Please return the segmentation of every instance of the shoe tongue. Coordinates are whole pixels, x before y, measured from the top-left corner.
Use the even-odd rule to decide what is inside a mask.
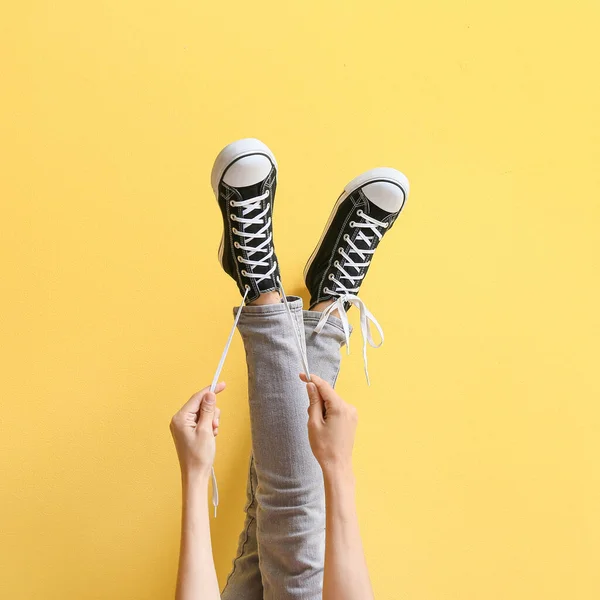
[[[372,202],[365,198],[365,205],[363,209],[369,216],[379,221],[384,221],[385,219],[390,217],[390,215],[395,214],[384,210]]]
[[[261,188],[262,186],[262,182],[244,187],[239,187],[235,188],[236,190],[241,196],[244,200],[251,198],[254,198],[262,194]]]

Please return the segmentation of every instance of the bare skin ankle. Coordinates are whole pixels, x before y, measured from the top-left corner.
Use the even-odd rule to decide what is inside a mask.
[[[312,309],[313,311],[322,312],[335,301],[331,300],[326,300],[315,305]],[[340,317],[338,310],[335,310],[330,314],[338,318]]]
[[[249,303],[249,305],[254,306],[272,304],[279,304],[281,300],[280,294],[275,291],[267,292],[262,294],[255,300]]]

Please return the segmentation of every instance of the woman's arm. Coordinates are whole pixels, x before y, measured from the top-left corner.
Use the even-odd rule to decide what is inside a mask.
[[[323,471],[325,487],[326,507],[326,543],[322,600],[373,600],[374,596],[362,545],[355,502],[355,485],[352,467],[352,452],[357,422],[357,410],[340,398],[329,384],[317,376],[311,374],[311,382],[306,382],[310,401],[308,426],[311,447]],[[305,376],[301,375],[302,380],[307,381]]]
[[[373,600],[373,594],[361,539],[355,501],[355,489],[354,476],[351,469],[340,468],[324,473],[326,505],[326,546],[323,591],[323,600]]]
[[[219,410],[216,406],[216,396],[206,388],[193,396],[171,420],[171,430],[177,451],[181,469],[182,483],[182,518],[180,551],[176,593],[176,600],[220,600],[220,593],[213,558],[210,534],[208,502],[208,484],[215,454],[215,437],[218,433],[219,417]],[[216,390],[217,394],[225,388],[224,384],[219,384]]]
[[[200,598],[208,600],[216,600],[220,598],[218,583],[214,566],[210,534],[208,504],[208,476],[200,476],[196,478],[190,477],[182,477],[182,517],[180,550],[176,594],[176,600],[196,600]]]

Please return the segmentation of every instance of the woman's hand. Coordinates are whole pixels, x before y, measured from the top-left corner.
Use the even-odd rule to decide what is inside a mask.
[[[300,374],[301,379],[306,383],[310,404],[308,410],[309,415],[308,424],[309,439],[312,450],[324,473],[333,470],[351,470],[352,462],[352,453],[357,423],[357,412],[355,407],[345,402],[326,381],[315,375],[311,375],[310,383],[304,374]]]
[[[215,440],[219,426],[220,409],[216,407],[216,395],[207,387],[192,396],[188,401],[172,418],[170,428],[176,447],[182,474],[182,499],[183,503],[182,518],[181,543],[176,594],[176,600],[188,600],[199,598],[219,600],[220,594],[212,553],[208,515],[208,504],[207,493],[210,471],[214,461],[216,448]],[[219,394],[225,387],[225,383],[219,383],[214,391]]]
[[[192,396],[180,410],[171,419],[170,428],[176,448],[182,474],[187,475],[204,475],[209,473],[214,461],[216,449],[215,438],[218,433],[220,414],[220,410],[216,405],[216,396],[206,387]],[[222,382],[218,384],[215,390],[217,394],[224,390],[226,384]]]
[[[325,495],[326,518],[325,553],[322,600],[373,600],[374,596],[366,563],[359,529],[354,490],[355,486],[351,460],[357,421],[357,410],[344,401],[327,382],[313,374],[309,382],[304,374],[300,377],[306,383],[310,402],[308,426],[311,448],[323,471]]]

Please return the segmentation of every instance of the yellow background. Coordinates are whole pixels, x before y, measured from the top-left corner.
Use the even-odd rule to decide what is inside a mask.
[[[179,520],[178,471],[168,429],[169,417],[193,391],[209,382],[223,346],[238,293],[215,259],[222,226],[208,180],[213,159],[222,146],[238,137],[258,136],[272,148],[281,164],[274,233],[288,291],[301,290],[301,270],[343,185],[360,171],[380,165],[396,166],[409,176],[413,190],[404,214],[380,250],[361,295],[385,328],[386,344],[370,354],[371,389],[364,380],[357,336],[339,382],[339,391],[361,411],[356,457],[361,524],[378,599],[459,600],[591,600],[600,597],[600,387],[598,380],[600,89],[598,74],[598,3],[591,1],[247,2],[105,0],[42,2],[5,2],[0,20],[1,370],[0,455],[0,596],[9,599],[163,599],[173,595]],[[228,382],[217,464],[222,496],[221,513],[212,526],[219,578],[225,581],[241,524],[249,439],[242,347],[237,337],[223,375]]]

